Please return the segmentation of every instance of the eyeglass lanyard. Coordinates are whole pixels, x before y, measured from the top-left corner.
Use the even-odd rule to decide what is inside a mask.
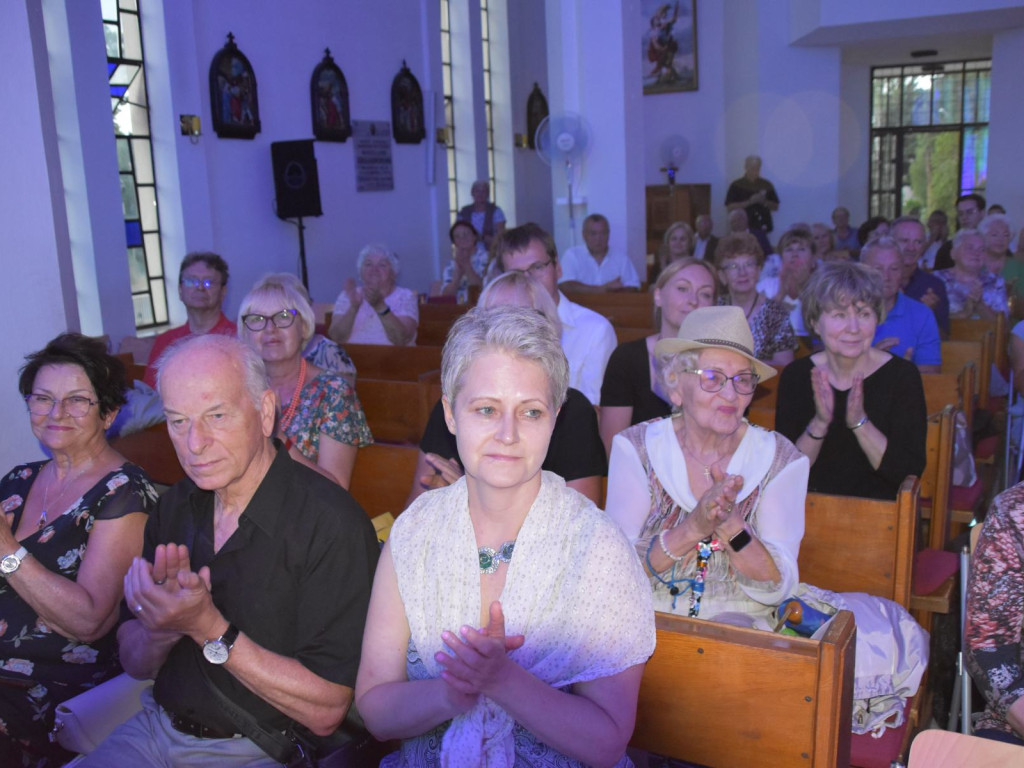
[[[650,552],[657,537],[652,538],[646,554],[646,562],[648,569],[660,583],[667,587],[669,592],[672,596],[672,611],[676,610],[677,596],[690,590],[690,607],[688,613],[688,617],[698,617],[705,586],[705,578],[711,553],[722,549],[720,541],[709,536],[696,544],[697,556],[696,572],[693,578],[686,577],[676,578],[675,571],[678,563],[674,561],[667,581],[653,567],[650,560]],[[685,584],[682,590],[676,585]]]

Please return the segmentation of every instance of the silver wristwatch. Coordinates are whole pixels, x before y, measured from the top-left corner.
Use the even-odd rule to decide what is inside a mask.
[[[0,559],[0,574],[6,577],[17,571],[23,561],[29,554],[25,547],[21,546],[16,552],[7,555]]]
[[[221,637],[214,640],[208,640],[204,642],[202,651],[205,658],[209,663],[220,665],[225,663],[228,659],[232,648],[239,634],[239,630],[234,624],[229,624],[229,626]]]

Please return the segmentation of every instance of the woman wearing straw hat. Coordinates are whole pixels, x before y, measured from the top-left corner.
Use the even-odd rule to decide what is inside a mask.
[[[606,509],[633,542],[649,575],[657,610],[766,627],[776,605],[788,595],[798,582],[797,556],[804,529],[804,502],[808,472],[808,460],[784,437],[747,423],[743,417],[758,382],[776,375],[773,368],[753,357],[753,338],[741,308],[729,306],[697,308],[684,319],[676,338],[662,339],[654,346],[664,387],[673,404],[673,415],[663,419],[634,425],[613,438]]]

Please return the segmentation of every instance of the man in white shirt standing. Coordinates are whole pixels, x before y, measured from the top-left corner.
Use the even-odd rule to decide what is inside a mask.
[[[585,246],[575,246],[567,250],[563,255],[560,266],[561,276],[558,283],[562,289],[573,292],[599,292],[639,288],[640,282],[636,270],[626,254],[609,248],[610,227],[606,217],[596,213],[585,217],[582,232]]]
[[[528,223],[504,232],[495,239],[494,254],[502,271],[521,271],[543,286],[555,301],[561,326],[561,342],[570,367],[570,386],[580,391],[595,405],[599,404],[601,386],[607,361],[617,344],[616,335],[609,321],[598,313],[570,301],[557,288],[562,272],[553,238],[550,234],[534,223]]]

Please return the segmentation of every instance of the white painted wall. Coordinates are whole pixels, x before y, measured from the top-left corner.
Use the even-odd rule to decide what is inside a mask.
[[[1024,222],[1024,186],[1020,183],[1021,171],[1024,167],[1024,144],[1021,140],[1021,126],[1024,122],[1024,79],[1020,76],[1024,57],[1024,29],[1011,29],[994,35],[988,176],[986,196],[990,203],[999,202],[1005,206],[1015,230],[1020,230]]]
[[[298,241],[295,226],[275,217],[270,143],[312,137],[309,95],[309,78],[328,46],[349,86],[351,115],[354,120],[390,120],[390,88],[404,58],[425,92],[441,92],[439,54],[424,44],[438,26],[437,4],[419,0],[383,0],[370,4],[312,0],[282,11],[279,5],[268,0],[181,4],[166,19],[172,113],[201,114],[204,134],[194,147],[186,137],[176,136],[177,174],[182,183],[184,244],[188,250],[209,249],[221,253],[230,263],[232,273],[227,312],[233,314],[246,290],[266,271],[298,271]],[[353,275],[358,249],[370,242],[384,242],[398,252],[403,263],[399,283],[424,291],[437,270],[442,240],[447,258],[447,192],[444,184],[426,182],[427,153],[434,153],[441,176],[445,164],[441,147],[428,140],[418,145],[393,145],[395,188],[392,192],[356,193],[352,139],[344,143],[319,142],[315,145],[324,216],[306,220],[306,246],[311,290],[315,301],[333,301],[346,277]],[[220,139],[213,133],[208,85],[208,65],[230,31],[256,70],[262,130],[253,140]],[[182,254],[167,254],[168,271],[175,275]]]
[[[4,51],[7,70],[0,80],[0,102],[3,106],[3,117],[0,121],[0,175],[6,182],[0,189],[0,229],[4,234],[3,255],[6,329],[0,336],[0,420],[5,426],[5,437],[0,443],[0,473],[17,463],[38,458],[43,455],[31,432],[27,413],[17,388],[18,371],[26,354],[42,347],[48,340],[78,321],[73,286],[61,274],[70,275],[70,251],[57,146],[57,136],[52,109],[41,109],[38,93],[50,94],[43,16],[40,4],[31,0],[7,3],[0,31],[0,50]]]

